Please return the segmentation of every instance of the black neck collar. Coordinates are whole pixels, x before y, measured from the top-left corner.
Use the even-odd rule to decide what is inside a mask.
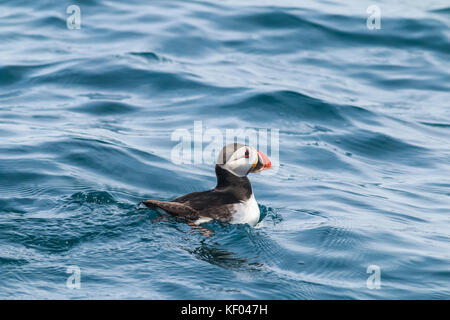
[[[239,177],[224,169],[216,164],[215,169],[216,174],[217,178],[217,183],[216,190],[222,190],[226,189],[232,192],[242,200],[247,200],[252,194],[252,189],[251,184],[249,180],[246,176],[242,177]]]

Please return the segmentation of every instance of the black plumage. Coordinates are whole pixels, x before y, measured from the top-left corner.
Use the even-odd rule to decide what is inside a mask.
[[[217,164],[215,170],[217,178],[217,184],[215,188],[207,191],[190,193],[170,201],[149,200],[140,202],[149,208],[155,209],[160,208],[174,216],[191,220],[195,220],[201,217],[214,219],[219,221],[228,222],[232,219],[233,209],[233,205],[248,200],[252,195],[252,188],[249,180],[246,176],[239,177],[222,168]]]

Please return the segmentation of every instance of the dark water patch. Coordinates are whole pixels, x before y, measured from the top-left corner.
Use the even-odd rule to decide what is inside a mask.
[[[125,67],[113,64],[106,64],[100,61],[100,65],[92,65],[90,68],[82,65],[75,65],[68,68],[64,68],[49,74],[33,77],[29,81],[31,85],[43,85],[57,83],[62,87],[81,87],[96,88],[98,83],[102,83],[103,90],[123,90],[125,89],[133,91],[149,90],[161,92],[173,90],[199,90],[208,88],[208,85],[193,79],[185,74],[178,74],[153,70],[137,69],[129,66]],[[96,71],[100,68],[104,69],[101,71]]]
[[[430,10],[430,12],[436,13],[449,14],[450,14],[450,7],[444,7],[442,8]]]
[[[257,41],[248,40],[240,42],[242,50],[256,50],[262,53],[279,52],[294,52],[294,49],[317,50],[324,47],[341,47],[345,45],[355,47],[371,46],[397,48],[424,48],[438,51],[443,53],[448,52],[449,47],[445,35],[442,31],[445,27],[442,22],[431,19],[404,19],[388,17],[383,19],[383,28],[396,31],[385,33],[381,32],[375,33],[370,33],[366,30],[364,21],[368,18],[354,16],[330,14],[325,15],[312,11],[262,9],[250,14],[236,14],[230,19],[219,17],[214,21],[221,27],[236,31],[247,30],[264,35]],[[283,43],[284,45],[275,49],[270,43]],[[277,30],[284,30],[285,33],[273,35]]]
[[[130,52],[130,55],[142,58],[146,61],[151,63],[152,62],[164,62],[169,61],[165,58],[161,57],[158,55],[152,52]]]
[[[423,90],[442,91],[446,92],[450,89],[444,85],[446,84],[444,83],[435,82],[431,83],[429,79],[412,79],[408,78],[398,79],[387,79],[383,77],[378,77],[373,74],[359,73],[361,74],[355,74],[356,77],[370,79],[378,85],[376,86],[387,88],[395,87],[399,90],[409,89],[414,88],[418,90]]]
[[[57,155],[57,160],[61,163],[67,164],[77,168],[82,168],[98,176],[103,177],[109,180],[111,173],[115,173],[113,180],[135,186],[149,187],[167,185],[178,186],[182,185],[184,179],[174,174],[165,167],[169,167],[174,166],[166,160],[153,154],[145,154],[146,162],[150,161],[154,163],[150,166],[140,159],[136,157],[128,150],[114,144],[88,139],[64,139],[64,140],[48,143],[41,145],[42,150],[47,150]],[[161,176],[165,171],[166,179],[156,181],[151,178],[157,176]]]
[[[443,123],[427,122],[419,122],[422,124],[428,126],[442,128],[450,128],[450,123]]]
[[[13,198],[1,199],[0,197],[0,215],[6,213],[13,213],[24,214],[26,211],[23,210],[18,208],[19,204],[18,205],[18,200]],[[22,200],[19,202],[23,203],[23,199],[19,199]],[[28,202],[33,202],[33,200],[32,200]]]
[[[94,102],[84,103],[83,105],[75,107],[70,108],[71,111],[89,114],[101,116],[104,115],[111,115],[128,113],[132,112],[136,112],[138,108],[135,106],[121,102],[107,101],[96,101]]]
[[[40,173],[34,172],[0,172],[0,178],[3,182],[7,181],[8,185],[12,186],[12,185],[33,181],[35,182],[44,181],[48,179],[48,175]]]
[[[119,101],[121,100],[128,99],[131,97],[128,95],[122,95],[110,93],[89,93],[85,94],[81,94],[80,96],[90,98],[88,99],[95,100],[115,100]]]
[[[45,121],[50,121],[59,120],[62,118],[58,115],[41,114],[39,115],[33,115],[32,118],[35,119]]]
[[[1,257],[0,255],[0,267],[4,266],[5,265],[9,265],[22,266],[27,264],[29,262],[24,259],[18,259],[7,257]]]
[[[9,65],[0,67],[0,84],[5,85],[3,86],[11,85],[15,84],[30,77],[32,74],[40,69],[51,65],[47,64],[44,64],[42,65]],[[9,95],[11,92],[6,93]]]
[[[450,47],[445,38],[445,34],[441,32],[443,26],[442,22],[432,19],[387,18],[383,19],[383,28],[388,28],[396,31],[387,33],[380,32],[374,33],[367,29],[360,33],[365,26],[359,22],[366,20],[365,16],[363,19],[350,18],[347,16],[342,16],[343,19],[349,22],[353,20],[353,25],[362,26],[356,30],[343,31],[338,29],[337,24],[329,27],[324,27],[320,24],[316,27],[338,38],[353,46],[362,46],[370,44],[371,47],[395,48],[397,49],[409,47],[408,48],[433,50],[444,53],[448,51]],[[328,18],[323,16],[324,19]]]
[[[300,93],[289,91],[277,91],[275,92],[254,94],[249,97],[234,104],[219,106],[219,108],[233,116],[238,116],[242,118],[257,120],[261,120],[271,114],[271,115],[288,119],[291,117],[296,119],[313,120],[329,124],[332,123],[339,123],[343,124],[347,121],[341,115],[336,106]],[[245,110],[244,114],[241,110]]]
[[[362,157],[369,157],[375,159],[388,159],[395,160],[402,164],[414,166],[429,166],[430,164],[426,159],[429,154],[428,150],[422,147],[414,145],[379,132],[372,132],[364,130],[360,130],[356,133],[341,135],[336,135],[332,137],[323,136],[323,139],[345,150]]]
[[[59,16],[49,14],[51,15],[43,15],[41,16],[36,19],[32,19],[32,21],[31,26],[35,29],[41,30],[41,32],[45,29],[49,29],[58,30],[61,28],[65,28],[66,26],[66,20],[62,17],[65,17],[61,15]]]
[[[250,15],[239,15],[233,18],[234,21],[240,24],[246,24],[247,28],[257,29],[264,28],[269,30],[284,29],[290,29],[303,28],[308,23],[300,17],[292,13],[287,12],[283,11],[272,10],[258,13],[254,13]]]
[[[16,243],[20,244],[28,248],[55,255],[72,250],[84,244],[109,239],[119,238],[125,235],[126,231],[140,226],[145,220],[134,218],[124,219],[124,216],[117,214],[117,209],[108,209],[104,206],[113,206],[117,207],[113,200],[107,199],[108,194],[103,192],[93,192],[86,194],[84,198],[80,193],[75,194],[52,208],[54,212],[61,210],[63,214],[59,214],[59,218],[45,217],[47,218],[32,218],[17,220],[21,222],[20,226],[15,226],[7,231],[6,235]],[[82,205],[82,207],[72,207],[65,204],[77,203]],[[77,212],[76,215],[71,214],[71,210]]]

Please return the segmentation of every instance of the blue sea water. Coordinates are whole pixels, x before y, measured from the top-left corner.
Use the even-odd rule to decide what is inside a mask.
[[[450,7],[448,1],[320,1],[316,0],[142,1],[138,0],[34,1],[0,1],[0,299],[6,299],[366,299],[450,299]],[[178,142],[172,139],[177,128],[193,131],[195,121],[220,131],[245,128],[279,130],[279,169],[272,175],[254,174],[249,176],[263,216],[259,227],[207,223],[210,234],[150,210],[136,210],[135,205],[143,199],[171,199],[186,193],[215,187],[214,165],[207,163],[174,163],[172,153]],[[80,29],[68,29],[66,8],[74,4],[81,9]],[[367,28],[368,6],[380,8],[380,29]],[[80,288],[71,288],[71,273],[80,268]]]

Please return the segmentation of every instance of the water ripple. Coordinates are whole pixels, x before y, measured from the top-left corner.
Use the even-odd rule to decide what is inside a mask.
[[[448,5],[441,0],[432,4],[379,2],[382,11],[381,30],[368,30],[366,8],[358,2],[276,1],[255,2],[230,0],[222,3],[207,1],[116,1],[88,0],[78,1],[82,14],[81,30],[69,30],[66,26],[66,5],[48,0],[36,2],[6,1],[0,14],[0,39],[3,43],[0,76],[0,298],[32,298],[265,299],[448,299],[450,178],[449,113],[449,69]],[[272,176],[254,175],[250,177],[262,216],[257,228],[211,222],[198,229],[152,210],[135,210],[136,203],[149,198],[169,200],[185,193],[213,188],[216,182],[212,164],[175,164],[171,158],[174,130],[185,129],[193,134],[194,121],[201,121],[205,129],[272,129],[279,130],[279,171]],[[82,291],[66,289],[67,266],[79,266],[82,271]],[[369,290],[366,286],[368,265],[381,267],[382,290]],[[198,140],[192,134],[190,144]]]

